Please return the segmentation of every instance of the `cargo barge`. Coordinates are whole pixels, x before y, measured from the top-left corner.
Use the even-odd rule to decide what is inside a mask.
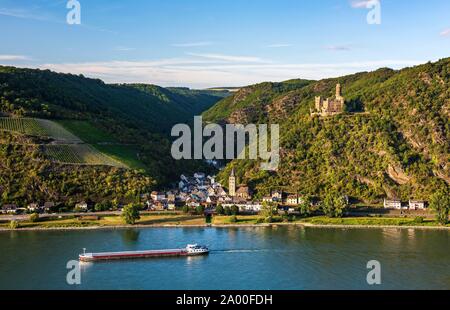
[[[178,249],[156,250],[135,251],[115,252],[89,253],[84,253],[79,255],[79,259],[81,262],[85,262],[104,261],[108,260],[131,259],[145,258],[166,257],[189,256],[205,255],[209,253],[208,247],[195,244],[191,244],[186,246],[186,248]]]

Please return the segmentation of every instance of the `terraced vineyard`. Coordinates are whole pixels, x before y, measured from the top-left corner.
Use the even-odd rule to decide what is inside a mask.
[[[84,143],[81,139],[62,126],[62,125],[50,120],[31,118],[22,118],[0,117],[0,130],[14,132],[26,135],[51,138],[59,143],[43,145],[42,149],[44,153],[50,160],[62,163],[84,165],[101,165],[118,167],[123,168],[128,168],[125,164],[103,153],[92,146]]]
[[[23,134],[35,136],[48,137],[59,141],[63,141],[69,143],[82,143],[82,141],[76,136],[57,123],[49,120],[30,118],[20,118],[0,117],[0,130],[16,132]]]
[[[124,164],[102,153],[91,146],[86,144],[73,144],[69,145],[44,145],[44,153],[52,160],[56,162],[72,164],[98,165],[102,165],[111,166],[122,168],[127,168]]]

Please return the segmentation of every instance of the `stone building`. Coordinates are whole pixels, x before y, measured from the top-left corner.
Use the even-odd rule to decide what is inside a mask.
[[[237,191],[236,193],[236,197],[241,198],[239,199],[247,200],[251,199],[251,194],[250,190],[248,186],[240,186]]]
[[[336,98],[329,98],[325,99],[320,96],[315,98],[315,111],[311,111],[311,115],[315,115],[326,116],[336,115],[344,112],[345,106],[345,99],[341,93],[341,85],[337,83],[336,88]]]

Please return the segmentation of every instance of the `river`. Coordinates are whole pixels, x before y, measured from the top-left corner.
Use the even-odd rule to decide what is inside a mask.
[[[0,232],[0,289],[150,289],[154,290],[177,289],[257,289],[266,290],[301,289],[450,289],[450,230],[384,229],[344,229],[291,227],[198,228],[157,228],[109,230],[49,231],[20,231]],[[212,252],[206,257],[158,258],[81,264],[81,285],[69,285],[66,280],[68,261],[76,259],[84,247],[90,252],[179,248],[193,242],[208,245]],[[370,286],[367,282],[367,262],[377,260],[381,265],[381,285]]]

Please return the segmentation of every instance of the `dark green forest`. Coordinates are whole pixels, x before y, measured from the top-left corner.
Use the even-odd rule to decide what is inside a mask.
[[[97,79],[91,79],[76,75],[60,74],[46,70],[23,69],[0,66],[0,116],[15,117],[34,117],[60,121],[75,120],[85,121],[102,132],[106,132],[115,142],[133,146],[139,154],[139,160],[146,169],[135,171],[107,167],[63,165],[50,162],[42,154],[39,144],[53,141],[36,141],[36,137],[23,137],[3,132],[0,138],[1,143],[0,162],[0,193],[3,203],[13,202],[23,204],[31,202],[35,199],[46,199],[60,201],[74,201],[78,199],[90,199],[97,201],[116,199],[125,202],[137,199],[139,193],[143,193],[156,188],[165,186],[178,178],[181,173],[203,168],[203,163],[196,161],[176,161],[171,158],[169,130],[175,123],[192,121],[193,116],[199,114],[227,95],[227,91],[193,90],[185,88],[164,88],[152,85],[136,84],[112,85]],[[33,154],[33,159],[27,154]]]

